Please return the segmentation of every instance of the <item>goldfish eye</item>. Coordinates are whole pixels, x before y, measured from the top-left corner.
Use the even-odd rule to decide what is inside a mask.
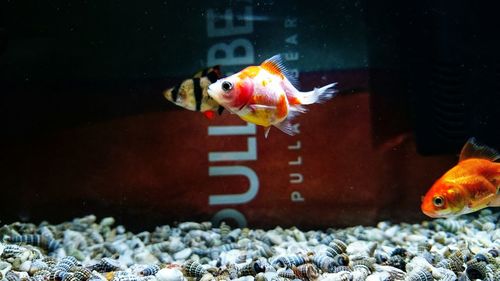
[[[438,207],[442,207],[444,204],[444,198],[440,196],[436,196],[433,198],[433,202],[434,206]]]
[[[225,81],[224,81],[221,86],[223,91],[227,92],[231,90],[232,88],[233,90],[233,84],[231,82]]]

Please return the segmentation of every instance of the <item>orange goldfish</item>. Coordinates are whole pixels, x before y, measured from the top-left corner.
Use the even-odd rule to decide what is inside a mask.
[[[239,72],[228,77],[219,80],[209,86],[208,93],[216,102],[232,113],[236,114],[245,121],[266,127],[265,134],[266,138],[272,125],[290,135],[298,134],[298,130],[297,126],[293,126],[290,121],[295,116],[299,113],[305,112],[303,105],[311,104],[327,100],[333,96],[335,92],[333,88],[336,82],[308,92],[300,92],[293,85],[294,80],[283,65],[281,59],[280,55],[276,55],[265,61],[259,66],[250,66]]]
[[[424,214],[434,218],[455,216],[474,212],[487,207],[491,207],[500,206],[500,163],[493,162],[500,159],[500,154],[493,149],[477,143],[473,137],[463,146],[460,156],[459,163],[438,179],[423,198],[421,208]]]

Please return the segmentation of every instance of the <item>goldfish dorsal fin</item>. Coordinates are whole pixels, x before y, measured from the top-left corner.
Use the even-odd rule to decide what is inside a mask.
[[[298,81],[296,77],[292,76],[284,64],[282,58],[280,54],[278,54],[264,61],[260,66],[268,71],[273,74],[280,75],[281,75],[287,78],[295,88],[298,86]]]
[[[459,162],[467,159],[474,158],[479,158],[488,160],[492,161],[496,161],[500,159],[500,153],[493,149],[485,145],[479,144],[473,136],[467,142],[462,149],[460,155]]]

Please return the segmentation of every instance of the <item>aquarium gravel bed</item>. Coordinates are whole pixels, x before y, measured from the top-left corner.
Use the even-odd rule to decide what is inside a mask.
[[[130,281],[225,280],[431,280],[500,280],[500,245],[499,212],[484,210],[480,214],[452,219],[437,219],[415,224],[380,222],[374,227],[359,226],[340,229],[328,229],[324,231],[302,231],[297,228],[284,229],[279,227],[270,230],[233,228],[223,223],[215,228],[210,222],[185,222],[172,226],[159,226],[152,232],[131,233],[110,217],[99,219],[92,215],[55,225],[44,222],[39,225],[18,222],[0,227],[0,279],[12,281],[19,280],[76,281],[97,280]]]

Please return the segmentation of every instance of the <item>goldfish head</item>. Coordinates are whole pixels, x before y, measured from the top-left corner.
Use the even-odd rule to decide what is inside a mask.
[[[423,213],[430,217],[437,218],[447,217],[462,214],[464,213],[466,205],[466,194],[464,194],[464,190],[459,184],[455,183],[445,182],[439,179],[430,189],[422,199],[421,209]]]
[[[232,112],[236,112],[242,109],[246,105],[247,105],[253,93],[253,83],[251,79],[246,78],[242,79],[236,75],[231,76],[218,80],[209,86],[208,91],[208,95],[213,98],[216,102]]]

